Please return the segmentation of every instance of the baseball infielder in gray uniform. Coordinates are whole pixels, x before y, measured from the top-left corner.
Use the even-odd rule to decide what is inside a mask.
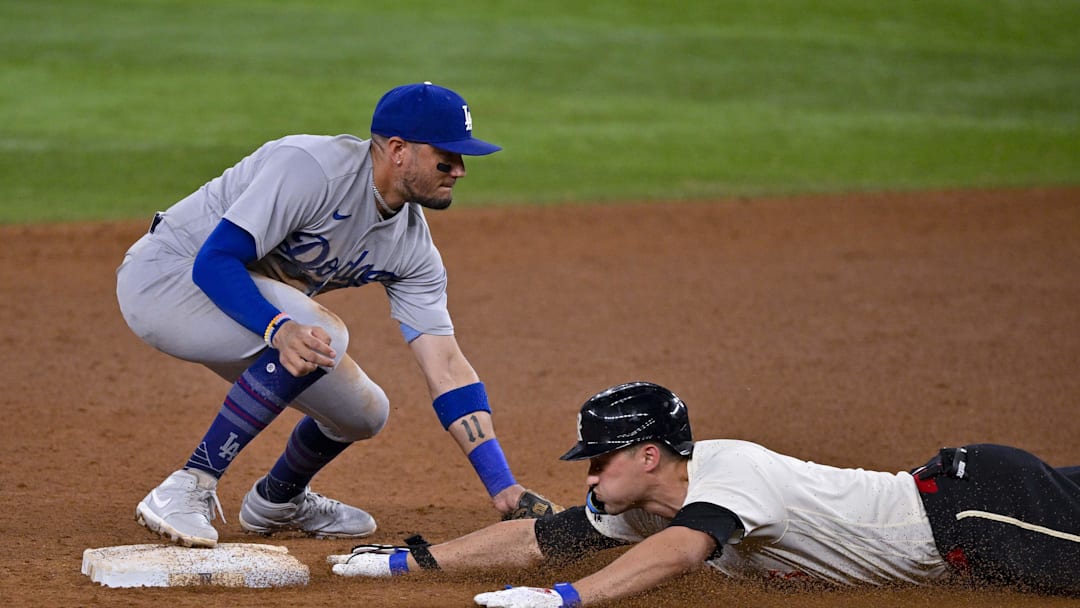
[[[294,135],[268,142],[221,175],[155,217],[149,231],[130,248],[117,272],[117,295],[123,316],[136,335],[162,352],[206,366],[233,384],[212,424],[187,461],[137,505],[136,519],[151,530],[185,546],[214,547],[218,535],[211,522],[222,511],[215,492],[217,481],[240,451],[288,405],[304,413],[276,465],[246,494],[239,514],[242,528],[265,534],[289,529],[320,537],[363,537],[377,527],[369,513],[309,491],[310,479],[351,443],[373,437],[386,424],[389,399],[348,354],[349,334],[341,319],[312,298],[338,288],[380,283],[389,297],[390,308],[427,381],[437,416],[471,461],[498,511],[520,516],[519,501],[532,500],[525,514],[534,515],[554,506],[516,483],[496,438],[484,386],[458,346],[447,307],[446,272],[422,211],[449,207],[455,182],[467,174],[462,155],[486,155],[501,148],[472,136],[472,118],[466,101],[453,91],[426,82],[398,87],[382,96],[372,116],[371,137]]]
[[[530,567],[546,560],[564,564],[604,549],[636,542],[635,546],[599,571],[576,582],[555,584],[552,588],[516,587],[476,595],[478,605],[505,608],[555,608],[592,604],[641,592],[705,564],[730,577],[756,579],[784,585],[814,583],[837,586],[933,583],[954,579],[1051,593],[1080,594],[1080,467],[1053,468],[1023,450],[984,443],[945,450],[912,472],[893,473],[831,467],[782,455],[750,442],[734,440],[693,441],[685,405],[672,391],[651,383],[637,382],[616,386],[595,395],[582,406],[578,421],[578,442],[562,458],[567,461],[589,459],[587,504],[535,522],[502,522],[434,547],[413,536],[405,546],[359,545],[349,554],[329,556],[334,573],[346,576],[392,576],[420,569],[466,570],[472,568]]]

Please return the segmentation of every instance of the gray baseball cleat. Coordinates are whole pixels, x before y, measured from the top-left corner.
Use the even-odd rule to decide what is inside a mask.
[[[267,535],[283,531],[298,531],[317,538],[356,538],[368,536],[374,533],[377,527],[374,518],[365,511],[325,497],[306,488],[301,494],[285,503],[272,503],[258,494],[256,483],[244,498],[239,515],[241,527],[248,531]]]
[[[135,513],[136,521],[150,530],[182,546],[211,548],[217,545],[218,533],[211,523],[215,516],[215,506],[224,523],[224,516],[216,494],[216,480],[211,478],[204,479],[187,470],[181,469],[173,473],[139,503]]]

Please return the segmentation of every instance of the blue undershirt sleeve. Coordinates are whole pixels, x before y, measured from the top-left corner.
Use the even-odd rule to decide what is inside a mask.
[[[410,343],[421,335],[423,333],[404,323],[399,321],[399,329],[406,343]]]
[[[245,265],[257,259],[255,239],[248,232],[226,219],[222,219],[200,249],[194,261],[192,276],[194,283],[204,291],[211,301],[230,317],[257,335],[262,336],[269,323],[280,311],[259,292]]]

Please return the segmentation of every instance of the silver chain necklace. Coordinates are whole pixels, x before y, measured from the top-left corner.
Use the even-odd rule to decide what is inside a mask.
[[[383,198],[380,192],[373,181],[372,184],[372,189],[380,214],[386,219],[395,215],[396,212],[390,208]]]

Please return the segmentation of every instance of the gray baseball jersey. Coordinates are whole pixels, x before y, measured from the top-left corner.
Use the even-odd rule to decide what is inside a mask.
[[[704,502],[722,506],[736,514],[744,527],[709,564],[729,576],[745,578],[816,579],[838,584],[926,583],[945,576],[947,568],[935,545],[928,518],[911,475],[838,468],[792,458],[749,442],[734,440],[697,441],[688,467],[689,483],[685,505]],[[603,535],[635,543],[665,528],[670,520],[636,509],[615,516],[590,514],[590,521]]]
[[[408,204],[395,216],[381,221],[373,194],[369,142],[350,135],[327,136],[293,135],[269,142],[161,214],[151,234],[145,235],[129,249],[117,273],[117,297],[126,322],[144,341],[173,356],[206,365],[231,382],[264,347],[263,337],[246,329],[218,308],[191,279],[195,255],[223,217],[253,235],[259,260],[248,268],[262,296],[301,323],[321,325],[331,333],[340,364],[348,342],[348,330],[328,321],[325,310],[311,299],[316,293],[379,282],[389,296],[391,317],[422,333],[450,336],[454,332],[446,301],[446,272],[419,204]],[[371,434],[386,421],[385,396],[357,366],[339,366],[298,398],[298,407],[326,425],[334,438],[353,440]]]
[[[349,135],[327,136],[293,135],[267,143],[164,213],[162,239],[172,239],[186,253],[194,255],[221,218],[227,219],[254,236],[259,261],[254,270],[299,288],[309,296],[343,287],[382,282],[390,298],[392,316],[423,333],[446,335],[453,331],[446,305],[446,274],[420,206],[412,204],[387,221],[380,221],[373,198],[369,143]]]

